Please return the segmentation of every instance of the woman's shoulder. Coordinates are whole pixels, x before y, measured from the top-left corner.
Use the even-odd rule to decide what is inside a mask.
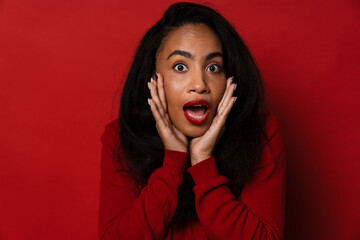
[[[120,165],[119,164],[120,159],[121,161],[125,161],[125,158],[121,147],[119,133],[120,135],[120,128],[119,119],[115,119],[105,125],[105,129],[102,135],[101,139],[103,147],[103,151],[105,152],[107,157],[103,158],[104,162],[107,159],[111,159],[113,160],[111,161],[107,161],[107,162],[112,164],[116,164],[115,168],[120,169],[124,168],[127,164],[123,164],[124,162]],[[117,159],[117,161],[112,161],[115,159]]]
[[[116,119],[110,122],[105,125],[105,130],[103,136],[107,137],[118,138],[119,134],[119,128],[120,130],[119,123],[119,119]]]
[[[270,139],[277,135],[279,135],[281,131],[280,123],[278,119],[275,115],[271,114],[267,114],[265,118],[265,123],[264,127],[265,133],[268,139]]]
[[[119,136],[120,132],[120,128],[119,119],[115,119],[105,125],[105,129],[103,133],[101,138],[102,144],[101,167],[101,172],[102,178],[106,184],[110,184],[113,186],[121,186],[125,183],[128,184],[131,182],[136,185],[138,184],[132,174],[130,170],[123,150],[120,143],[120,138]]]
[[[264,128],[265,134],[266,136],[265,143],[263,151],[263,159],[262,164],[267,164],[277,162],[282,159],[283,159],[284,149],[283,136],[281,128],[281,125],[278,119],[275,115],[269,114],[268,113],[266,120]]]

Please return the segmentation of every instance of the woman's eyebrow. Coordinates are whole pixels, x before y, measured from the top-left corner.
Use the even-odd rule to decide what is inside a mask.
[[[222,53],[220,52],[215,52],[208,54],[205,58],[205,60],[209,60],[216,57],[222,57]]]
[[[178,55],[186,57],[192,59],[194,58],[192,54],[186,51],[180,50],[176,50],[174,51],[169,55],[167,59],[168,59],[173,56],[176,55]],[[216,57],[222,57],[222,53],[220,52],[215,52],[208,54],[205,58],[205,60],[209,60]]]
[[[193,59],[193,58],[192,54],[186,51],[180,50],[176,50],[170,54],[167,59],[168,59],[173,56],[176,55],[180,55],[188,58]]]

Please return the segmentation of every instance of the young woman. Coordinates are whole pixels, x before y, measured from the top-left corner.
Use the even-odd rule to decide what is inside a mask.
[[[99,225],[99,239],[282,239],[284,220],[284,185],[285,163],[276,119],[266,112],[262,78],[249,51],[233,27],[219,14],[209,7],[190,3],[176,3],[168,8],[163,17],[145,34],[136,51],[122,94],[119,119],[107,125],[102,140],[103,146],[101,168],[101,191]]]

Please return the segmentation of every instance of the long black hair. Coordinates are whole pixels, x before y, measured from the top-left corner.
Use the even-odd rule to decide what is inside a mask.
[[[180,2],[170,6],[159,21],[147,31],[138,46],[123,89],[120,106],[120,126],[118,150],[124,153],[126,158],[126,162],[117,155],[116,163],[125,164],[135,179],[144,186],[154,170],[161,167],[164,155],[164,147],[155,126],[155,121],[147,101],[150,95],[147,85],[149,78],[155,74],[156,57],[163,40],[170,32],[179,27],[189,24],[204,24],[214,31],[222,43],[224,66],[226,77],[234,76],[234,81],[238,86],[234,94],[237,100],[226,121],[226,130],[219,141],[214,152],[215,159],[219,173],[229,178],[231,182],[230,188],[237,197],[240,193],[245,181],[251,174],[260,157],[263,141],[266,137],[263,130],[266,115],[263,83],[261,75],[248,49],[236,31],[224,17],[211,8],[206,6],[192,3]],[[188,222],[197,218],[194,203],[195,198],[192,189],[194,183],[190,174],[185,171],[183,181],[178,191],[178,206],[172,222],[173,226],[178,227],[182,226]]]

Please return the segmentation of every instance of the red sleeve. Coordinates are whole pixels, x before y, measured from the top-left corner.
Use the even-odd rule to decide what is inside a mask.
[[[268,120],[266,128],[267,134],[270,138],[270,144],[265,147],[262,154],[262,160],[254,174],[246,183],[239,198],[234,196],[229,187],[229,179],[219,174],[213,157],[197,164],[188,169],[194,180],[195,204],[199,219],[205,229],[213,234],[219,239],[283,239],[283,232],[285,208],[285,159],[282,146],[281,137],[278,130],[278,125],[275,118],[272,117]]]
[[[165,154],[163,166],[154,171],[150,177],[147,185],[141,191],[137,182],[131,177],[126,169],[116,170],[113,164],[113,153],[116,140],[117,140],[115,127],[116,123],[114,122],[106,126],[105,131],[102,137],[101,174],[100,202],[99,217],[99,239],[163,239],[166,234],[169,224],[175,212],[177,205],[177,189],[182,181],[183,170],[185,171],[188,154],[186,153],[165,150]]]

